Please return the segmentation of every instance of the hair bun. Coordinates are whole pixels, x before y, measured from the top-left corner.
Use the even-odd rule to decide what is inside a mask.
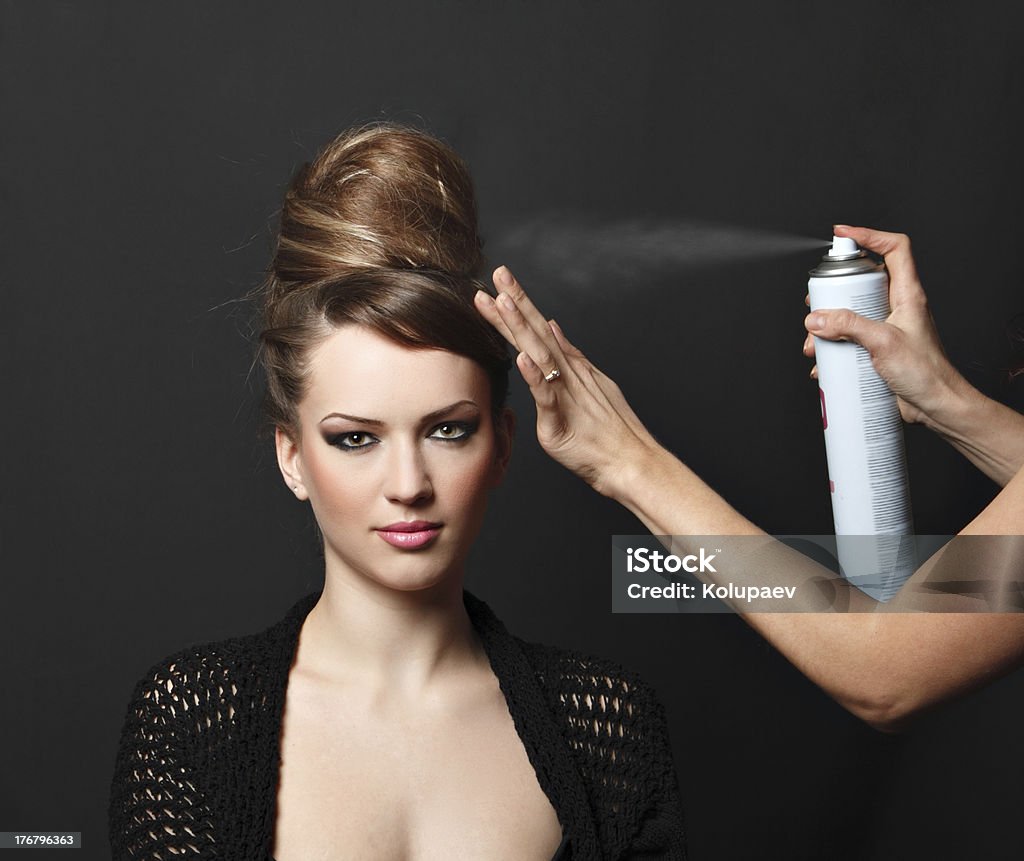
[[[476,208],[471,176],[459,156],[442,142],[418,130],[383,123],[343,133],[297,173],[286,194],[272,272],[282,288],[299,283],[305,286],[372,268],[441,270],[458,276],[477,277],[482,263],[481,243],[476,229]]]

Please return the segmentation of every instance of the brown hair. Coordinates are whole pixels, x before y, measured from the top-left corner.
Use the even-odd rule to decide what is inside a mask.
[[[279,427],[295,440],[300,438],[297,408],[306,390],[309,354],[338,326],[350,323],[366,327],[410,348],[446,350],[471,358],[484,368],[490,380],[492,408],[496,413],[504,404],[511,364],[504,340],[480,316],[472,303],[483,261],[472,182],[465,164],[447,145],[422,131],[385,123],[343,132],[298,172],[286,192],[274,257],[262,291],[263,326],[258,354],[268,381],[263,408],[270,427]]]

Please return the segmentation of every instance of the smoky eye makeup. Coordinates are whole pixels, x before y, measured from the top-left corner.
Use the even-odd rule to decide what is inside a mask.
[[[329,445],[345,451],[358,451],[368,449],[380,441],[376,436],[365,431],[344,431],[340,432],[324,434],[324,439]]]
[[[481,420],[479,416],[463,418],[454,418],[433,423],[424,432],[425,438],[447,444],[457,444],[467,442],[480,428]],[[322,434],[327,444],[340,450],[350,452],[363,452],[371,449],[381,442],[381,438],[375,434],[364,430],[342,430]]]
[[[448,420],[435,425],[429,434],[429,438],[450,443],[457,443],[466,441],[478,431],[480,424],[479,417],[469,420]]]

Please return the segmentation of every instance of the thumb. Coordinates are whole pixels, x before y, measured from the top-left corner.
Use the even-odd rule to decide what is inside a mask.
[[[892,347],[896,336],[896,328],[889,324],[872,320],[847,309],[817,310],[808,315],[805,320],[805,326],[810,333],[818,337],[830,340],[844,340],[853,341],[866,348],[873,357],[882,354]]]

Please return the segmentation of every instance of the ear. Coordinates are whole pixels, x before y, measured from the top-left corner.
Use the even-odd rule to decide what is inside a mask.
[[[299,447],[283,429],[278,426],[275,430],[275,445],[279,468],[286,483],[298,499],[303,500],[308,498],[302,479],[302,467]]]
[[[495,430],[496,451],[492,477],[492,486],[497,486],[502,482],[511,458],[513,441],[516,424],[515,415],[510,408],[504,407],[494,420]]]

